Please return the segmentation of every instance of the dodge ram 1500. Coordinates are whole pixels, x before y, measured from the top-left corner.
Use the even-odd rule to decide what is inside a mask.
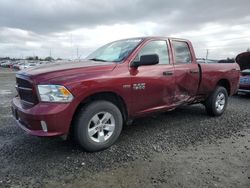
[[[228,105],[228,96],[233,95],[238,89],[240,69],[236,63],[228,64],[220,63],[200,64],[196,62],[196,57],[190,41],[182,39],[159,37],[141,37],[121,40],[109,43],[99,48],[85,59],[69,63],[57,63],[20,71],[16,75],[16,87],[18,94],[12,101],[12,111],[18,125],[30,134],[38,136],[59,136],[71,134],[86,151],[96,151],[104,149],[112,145],[118,138],[122,130],[123,125],[135,118],[158,112],[172,110],[182,105],[201,103],[205,106],[207,113],[212,116],[221,116]]]

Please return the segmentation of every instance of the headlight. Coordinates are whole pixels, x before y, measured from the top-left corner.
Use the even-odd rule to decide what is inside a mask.
[[[58,85],[38,85],[38,91],[40,96],[40,100],[44,102],[71,102],[73,100],[73,96],[64,86]]]

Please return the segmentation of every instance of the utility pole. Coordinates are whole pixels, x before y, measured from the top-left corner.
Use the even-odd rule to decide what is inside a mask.
[[[206,52],[206,61],[208,59],[209,49],[207,49]]]
[[[74,52],[73,48],[72,35],[72,33],[70,33],[70,38],[71,48],[72,52],[71,50],[72,55],[71,56],[71,60],[72,60],[74,55],[73,54],[73,50]]]
[[[79,59],[79,51],[77,46],[77,55],[76,53],[77,57],[76,55],[77,59]]]
[[[51,49],[50,47],[49,57],[52,57],[51,50]]]

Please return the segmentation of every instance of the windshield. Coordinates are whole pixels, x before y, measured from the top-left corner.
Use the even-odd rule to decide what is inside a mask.
[[[113,42],[105,45],[99,48],[88,56],[87,55],[86,59],[97,61],[106,61],[119,62],[125,59],[135,48],[142,40],[140,39],[125,39],[127,40],[122,40]]]

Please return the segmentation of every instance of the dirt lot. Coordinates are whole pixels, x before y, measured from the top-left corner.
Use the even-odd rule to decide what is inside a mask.
[[[0,187],[188,187],[192,188],[199,187],[246,187],[250,188],[250,97],[244,96],[231,96],[227,111],[222,117],[212,118],[206,115],[205,108],[201,105],[187,106],[173,111],[137,120],[130,126],[125,126],[120,138],[116,144],[107,150],[95,153],[86,153],[72,141],[64,141],[59,138],[39,138],[28,135],[15,125],[15,121],[11,118],[10,105],[11,98],[15,95],[15,73],[0,68]]]

